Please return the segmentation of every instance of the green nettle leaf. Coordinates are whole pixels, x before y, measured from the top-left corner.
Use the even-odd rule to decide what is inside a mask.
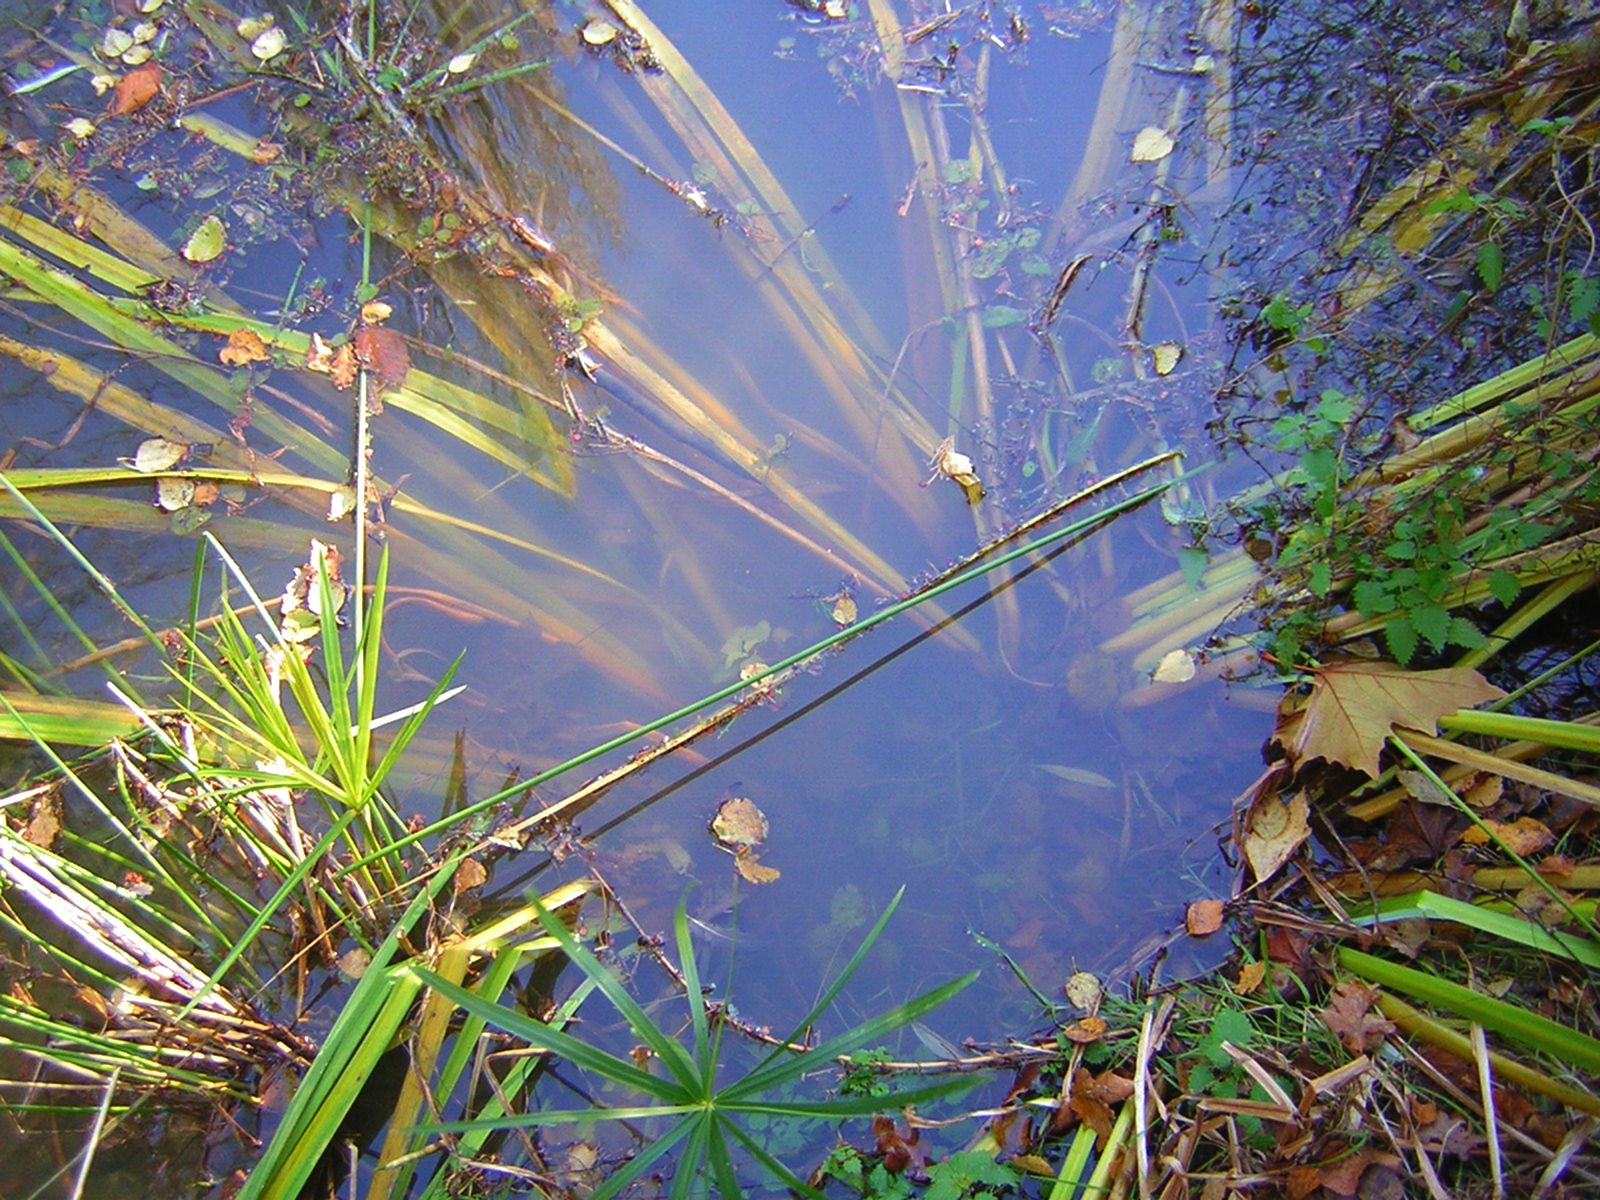
[[[1477,255],[1477,267],[1478,273],[1486,288],[1492,292],[1497,290],[1502,280],[1504,267],[1503,252],[1498,243],[1491,241],[1480,245]]]
[[[1302,457],[1299,465],[1310,481],[1320,483],[1330,481],[1336,476],[1338,469],[1338,457],[1331,448],[1319,447],[1308,450]]]
[[[1501,570],[1491,573],[1487,581],[1489,591],[1501,604],[1510,605],[1515,601],[1522,589],[1522,585],[1513,573]]]
[[[1324,562],[1319,562],[1312,565],[1308,573],[1307,582],[1308,589],[1319,598],[1325,597],[1332,588],[1332,573],[1331,566]]]
[[[1388,622],[1384,630],[1387,643],[1396,662],[1402,666],[1408,665],[1417,648],[1418,636],[1416,631],[1407,615],[1401,615]]]
[[[1466,649],[1475,649],[1485,646],[1488,640],[1482,631],[1470,620],[1460,617],[1454,617],[1450,625],[1449,641],[1453,644]]]
[[[1363,580],[1352,588],[1352,597],[1360,613],[1365,616],[1373,616],[1392,611],[1395,605],[1393,596],[1387,585],[1375,580]]]
[[[1411,610],[1408,614],[1412,627],[1436,649],[1443,649],[1450,637],[1451,617],[1447,609],[1438,605],[1427,605]]]

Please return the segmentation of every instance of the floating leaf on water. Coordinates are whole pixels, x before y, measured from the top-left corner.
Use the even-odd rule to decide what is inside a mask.
[[[242,39],[252,42],[263,33],[275,25],[275,17],[270,14],[243,18],[236,26],[236,31]]]
[[[109,59],[117,59],[134,45],[134,38],[128,31],[118,28],[109,28],[104,33],[100,47],[102,55]]]
[[[359,371],[359,364],[352,343],[345,343],[332,355],[328,369],[334,386],[340,390],[347,390],[355,384]]]
[[[169,522],[172,532],[180,536],[195,532],[209,522],[211,514],[208,508],[191,505],[170,513]]]
[[[1218,931],[1222,926],[1225,906],[1223,901],[1215,899],[1205,899],[1191,902],[1187,907],[1185,921],[1186,930],[1192,937],[1201,937],[1208,936]]]
[[[225,365],[237,367],[257,362],[270,361],[270,356],[262,339],[254,330],[242,328],[233,331],[228,335],[227,343],[219,352],[219,361]]]
[[[461,861],[452,880],[453,891],[458,895],[464,892],[481,886],[487,881],[488,873],[485,867],[477,859],[469,857]]]
[[[1101,1040],[1110,1031],[1106,1021],[1097,1015],[1090,1015],[1070,1023],[1062,1029],[1062,1033],[1068,1040],[1080,1045],[1092,1043]]]
[[[359,980],[370,966],[372,957],[370,951],[358,946],[347,951],[338,958],[338,968],[342,974],[352,981]]]
[[[148,63],[153,56],[153,52],[149,46],[141,44],[133,47],[122,55],[122,62],[129,66],[138,66]]]
[[[363,304],[360,313],[361,323],[369,325],[380,325],[394,313],[391,305],[381,300],[373,300]]]
[[[763,885],[775,882],[781,875],[779,870],[762,864],[754,854],[747,850],[740,850],[735,855],[735,870],[743,879],[752,884]]]
[[[1164,377],[1171,374],[1180,363],[1184,355],[1184,348],[1176,342],[1164,341],[1151,347],[1154,369],[1157,375]]]
[[[267,29],[253,40],[250,48],[253,56],[264,63],[269,61],[283,52],[287,44],[286,36],[280,28],[274,26]]]
[[[283,144],[272,142],[263,138],[256,143],[250,153],[250,160],[257,165],[265,165],[274,161],[281,156],[283,149]]]
[[[220,485],[213,481],[202,480],[196,482],[192,502],[193,506],[199,508],[209,507],[217,501],[221,493]]]
[[[334,490],[330,495],[328,511],[326,518],[329,522],[337,522],[341,521],[354,512],[356,505],[354,488],[347,485]]]
[[[191,263],[202,264],[215,260],[224,250],[226,230],[221,219],[214,215],[207,218],[195,229],[181,249],[182,256]]]
[[[170,469],[182,461],[189,451],[187,444],[173,442],[160,438],[151,438],[141,442],[131,463],[134,469],[143,473],[153,474]]]
[[[1066,997],[1073,1006],[1087,1013],[1096,1013],[1103,999],[1104,994],[1102,986],[1094,974],[1084,971],[1078,971],[1071,976],[1064,987]]]
[[[403,336],[394,330],[366,323],[357,329],[352,343],[356,361],[375,375],[380,388],[396,387],[403,384],[410,369],[409,351]]]
[[[1177,648],[1166,653],[1160,661],[1152,674],[1152,681],[1159,683],[1184,683],[1194,678],[1197,670],[1195,656],[1185,648]]]
[[[1158,126],[1147,126],[1139,131],[1134,140],[1131,155],[1131,162],[1151,162],[1158,161],[1166,157],[1173,151],[1175,144],[1170,135]]]
[[[478,57],[476,53],[463,53],[454,56],[449,61],[446,69],[448,74],[462,74],[469,70],[476,61]]]
[[[96,132],[97,126],[92,122],[83,118],[74,118],[64,124],[64,128],[75,138],[80,141],[86,140]]]
[[[111,115],[122,115],[142,109],[160,93],[163,76],[162,68],[157,64],[149,63],[130,72],[116,83],[113,98],[107,109]]]
[[[750,799],[734,797],[722,802],[709,827],[714,838],[722,848],[734,851],[748,850],[763,843],[769,832],[768,819]]]
[[[158,28],[153,22],[141,22],[135,26],[132,32],[132,40],[135,45],[141,45],[153,41],[158,33]]]
[[[1046,774],[1074,783],[1103,790],[1113,790],[1115,786],[1112,780],[1101,774],[1089,770],[1051,763],[1038,763],[1036,769]]]
[[[608,45],[620,35],[621,29],[612,22],[599,18],[593,18],[585,23],[580,29],[580,38],[590,47],[599,48]]]
[[[937,448],[929,464],[934,472],[925,485],[938,478],[948,478],[957,483],[963,490],[969,503],[974,505],[984,498],[985,492],[981,481],[975,472],[973,461],[969,456],[955,450],[954,437],[948,437]]]
[[[772,634],[772,627],[766,619],[752,625],[735,628],[722,645],[720,651],[724,659],[724,671],[733,671],[737,665],[754,653]]]
[[[174,512],[192,506],[195,490],[195,483],[192,479],[164,476],[155,480],[155,502],[158,508],[168,512]]]
[[[842,628],[854,624],[858,617],[858,608],[853,596],[848,588],[844,588],[833,595],[823,598],[829,605],[829,616],[834,623]]]
[[[325,374],[331,374],[334,358],[334,351],[317,332],[311,332],[305,363],[306,368],[312,371]]]
[[[1197,57],[1192,65],[1192,70],[1197,74],[1210,74],[1215,68],[1215,60],[1213,55],[1203,54]]]
[[[158,11],[165,4],[166,0],[138,0],[137,9],[141,14],[152,14]]]
[[[108,91],[114,88],[118,82],[117,76],[105,73],[97,73],[91,77],[91,83],[96,95],[103,95]]]

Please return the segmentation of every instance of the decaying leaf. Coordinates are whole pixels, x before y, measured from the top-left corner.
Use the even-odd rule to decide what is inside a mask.
[[[257,165],[265,165],[274,161],[281,156],[284,148],[282,144],[262,138],[258,140],[252,148],[250,154],[251,161]]]
[[[175,512],[190,507],[193,503],[196,485],[194,480],[180,477],[163,476],[155,480],[155,505],[166,512]]]
[[[1155,374],[1162,377],[1172,374],[1184,356],[1184,348],[1176,342],[1165,341],[1150,347]]]
[[[275,17],[270,14],[242,18],[236,25],[236,31],[239,37],[246,41],[253,41],[264,32],[275,24]]]
[[[969,504],[976,505],[986,494],[970,456],[956,451],[953,437],[944,439],[928,463],[933,473],[924,484],[925,486],[940,478],[951,479],[961,487]]]
[[[104,33],[99,49],[103,57],[110,59],[117,59],[134,45],[134,38],[129,31],[119,28],[107,28]]]
[[[226,229],[221,219],[213,214],[202,221],[186,241],[181,250],[182,255],[189,263],[200,264],[211,262],[221,255],[225,247]]]
[[[329,375],[332,371],[335,351],[317,332],[311,332],[304,366],[309,370]]]
[[[1216,899],[1206,899],[1191,902],[1187,907],[1185,922],[1187,932],[1193,937],[1203,937],[1217,932],[1222,926],[1225,908],[1224,902]]]
[[[736,797],[722,801],[710,824],[710,832],[721,847],[734,852],[747,851],[762,844],[770,831],[767,818],[750,799]]]
[[[1484,819],[1481,827],[1476,825],[1463,832],[1461,842],[1471,845],[1503,844],[1520,857],[1524,857],[1541,852],[1555,843],[1555,835],[1544,823],[1532,817],[1522,816],[1511,822]]]
[[[22,836],[28,843],[46,849],[52,847],[61,828],[62,807],[60,791],[50,786],[36,795],[31,806],[27,822],[22,831]]]
[[[97,130],[97,126],[89,120],[79,117],[66,122],[63,126],[76,140],[83,141],[93,135]]]
[[[1239,995],[1250,995],[1259,989],[1265,978],[1267,965],[1266,960],[1254,960],[1244,964],[1241,968],[1237,979],[1233,985],[1234,992]]]
[[[1105,1037],[1109,1030],[1107,1022],[1097,1015],[1089,1015],[1072,1022],[1063,1028],[1062,1033],[1069,1040],[1077,1044],[1086,1044],[1098,1041]]]
[[[225,365],[238,367],[257,362],[270,361],[270,356],[262,339],[253,329],[236,329],[229,334],[227,343],[219,353],[219,360]]]
[[[265,64],[283,52],[287,44],[286,36],[280,28],[274,25],[261,32],[252,42],[250,48],[253,56]]]
[[[1192,652],[1180,647],[1166,653],[1160,661],[1152,674],[1152,681],[1159,683],[1179,683],[1186,682],[1194,678],[1197,672],[1196,660]]]
[[[338,958],[338,970],[350,980],[359,980],[365,973],[370,966],[372,957],[370,952],[364,948],[358,946],[347,951]]]
[[[469,857],[461,861],[451,881],[456,895],[481,886],[488,878],[488,871],[477,859]]]
[[[380,389],[402,386],[410,369],[409,351],[403,336],[394,330],[371,324],[364,324],[357,328],[352,344],[356,361],[375,376]]]
[[[760,885],[768,884],[776,881],[780,876],[779,870],[762,864],[754,853],[746,849],[738,851],[735,855],[735,869],[739,875],[749,883]]]
[[[584,43],[591,47],[598,48],[608,45],[620,35],[621,30],[615,23],[599,18],[592,18],[580,28],[580,36]]]
[[[351,343],[344,343],[331,357],[328,368],[334,386],[340,390],[347,390],[355,385],[360,366]]]
[[[113,116],[134,112],[145,107],[160,93],[163,76],[162,68],[156,63],[147,63],[129,72],[116,83],[108,111]]]
[[[476,53],[462,53],[452,57],[447,64],[446,70],[448,74],[454,75],[464,73],[472,67],[478,57]]]
[[[1146,126],[1135,137],[1130,158],[1132,162],[1148,162],[1159,161],[1172,153],[1175,143],[1166,131],[1156,126]]]
[[[1087,971],[1077,971],[1070,977],[1064,988],[1068,1001],[1077,1008],[1090,1014],[1097,1013],[1104,996],[1102,987],[1096,976]]]
[[[1304,792],[1297,792],[1286,801],[1275,793],[1260,796],[1252,804],[1246,816],[1242,835],[1243,849],[1257,880],[1264,881],[1276,873],[1309,836],[1309,804]]]
[[[343,520],[355,510],[356,505],[354,488],[348,485],[336,489],[329,495],[329,505],[326,519],[330,522],[337,522]]]
[[[1425,671],[1408,671],[1394,663],[1380,660],[1351,660],[1318,669],[1304,710],[1282,716],[1274,739],[1296,765],[1318,758],[1357,769],[1375,778],[1380,772],[1379,757],[1391,732],[1398,727],[1436,734],[1438,718],[1505,694],[1471,668],[1448,668]]]
[[[1354,980],[1343,980],[1336,985],[1322,1014],[1325,1023],[1351,1054],[1359,1054],[1372,1050],[1395,1028],[1391,1021],[1371,1011],[1379,990]]]
[[[373,300],[363,305],[360,311],[360,319],[363,324],[374,325],[381,324],[394,314],[392,306],[385,301]]]
[[[337,547],[312,539],[310,553],[306,562],[296,567],[280,601],[280,629],[285,639],[292,642],[305,642],[317,635],[322,607],[317,565],[320,558],[324,562],[334,603],[335,615],[344,606],[349,590],[342,580],[342,556]]]
[[[851,590],[847,587],[834,594],[823,598],[824,603],[829,604],[829,618],[842,629],[854,624],[858,617],[858,609]]]
[[[187,444],[173,442],[162,438],[151,438],[141,442],[132,461],[121,460],[140,472],[150,474],[170,469],[182,461],[191,449]]]

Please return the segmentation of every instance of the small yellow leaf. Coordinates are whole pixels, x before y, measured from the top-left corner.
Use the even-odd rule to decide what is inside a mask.
[[[377,325],[387,320],[393,313],[392,305],[380,300],[373,300],[363,305],[360,312],[361,321],[368,325]]]
[[[456,895],[480,886],[488,879],[488,871],[477,859],[469,858],[462,859],[452,880],[452,884]]]
[[[189,445],[160,438],[151,438],[141,442],[130,465],[139,472],[152,474],[170,469],[183,460],[189,450]]]
[[[119,28],[110,28],[105,31],[100,47],[102,55],[109,59],[119,58],[136,43],[131,33]]]
[[[463,53],[452,57],[447,64],[447,74],[463,74],[470,69],[476,61],[477,53]]]
[[[222,253],[225,246],[226,229],[219,217],[212,215],[203,220],[187,240],[181,250],[183,256],[188,262],[199,265],[213,261]]]
[[[280,28],[272,25],[251,42],[251,52],[254,57],[265,63],[282,53],[287,44],[286,36]]]
[[[253,329],[236,329],[229,334],[227,343],[219,353],[219,362],[229,366],[244,366],[252,363],[270,361],[270,356],[262,339]]]
[[[247,41],[253,41],[275,24],[275,18],[269,14],[241,19],[236,26],[236,31],[241,38]]]
[[[1252,994],[1260,988],[1265,978],[1267,964],[1265,960],[1256,960],[1244,964],[1241,968],[1238,979],[1232,986],[1235,993],[1241,995]]]
[[[97,131],[97,127],[92,121],[79,117],[66,122],[63,127],[75,138],[80,141],[86,140]]]
[[[1164,341],[1151,347],[1154,368],[1157,375],[1163,377],[1170,375],[1180,363],[1184,355],[1184,348],[1176,342]]]
[[[1068,1024],[1061,1032],[1069,1040],[1077,1044],[1086,1044],[1098,1041],[1105,1037],[1109,1029],[1107,1022],[1097,1015],[1090,1015]]]
[[[753,884],[768,884],[776,881],[781,874],[777,869],[762,865],[750,850],[740,850],[735,856],[735,870],[743,879]]]

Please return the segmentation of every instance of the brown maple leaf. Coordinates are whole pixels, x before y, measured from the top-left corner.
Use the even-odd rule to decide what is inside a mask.
[[[1345,980],[1336,985],[1322,1014],[1324,1022],[1351,1054],[1359,1054],[1374,1049],[1395,1027],[1388,1019],[1370,1011],[1379,991],[1354,980]]]
[[[1350,660],[1317,669],[1305,709],[1285,715],[1273,738],[1296,764],[1319,758],[1376,776],[1380,773],[1379,757],[1390,734],[1396,727],[1436,734],[1438,718],[1505,694],[1471,668],[1450,668],[1411,672],[1393,663],[1377,660]]]

